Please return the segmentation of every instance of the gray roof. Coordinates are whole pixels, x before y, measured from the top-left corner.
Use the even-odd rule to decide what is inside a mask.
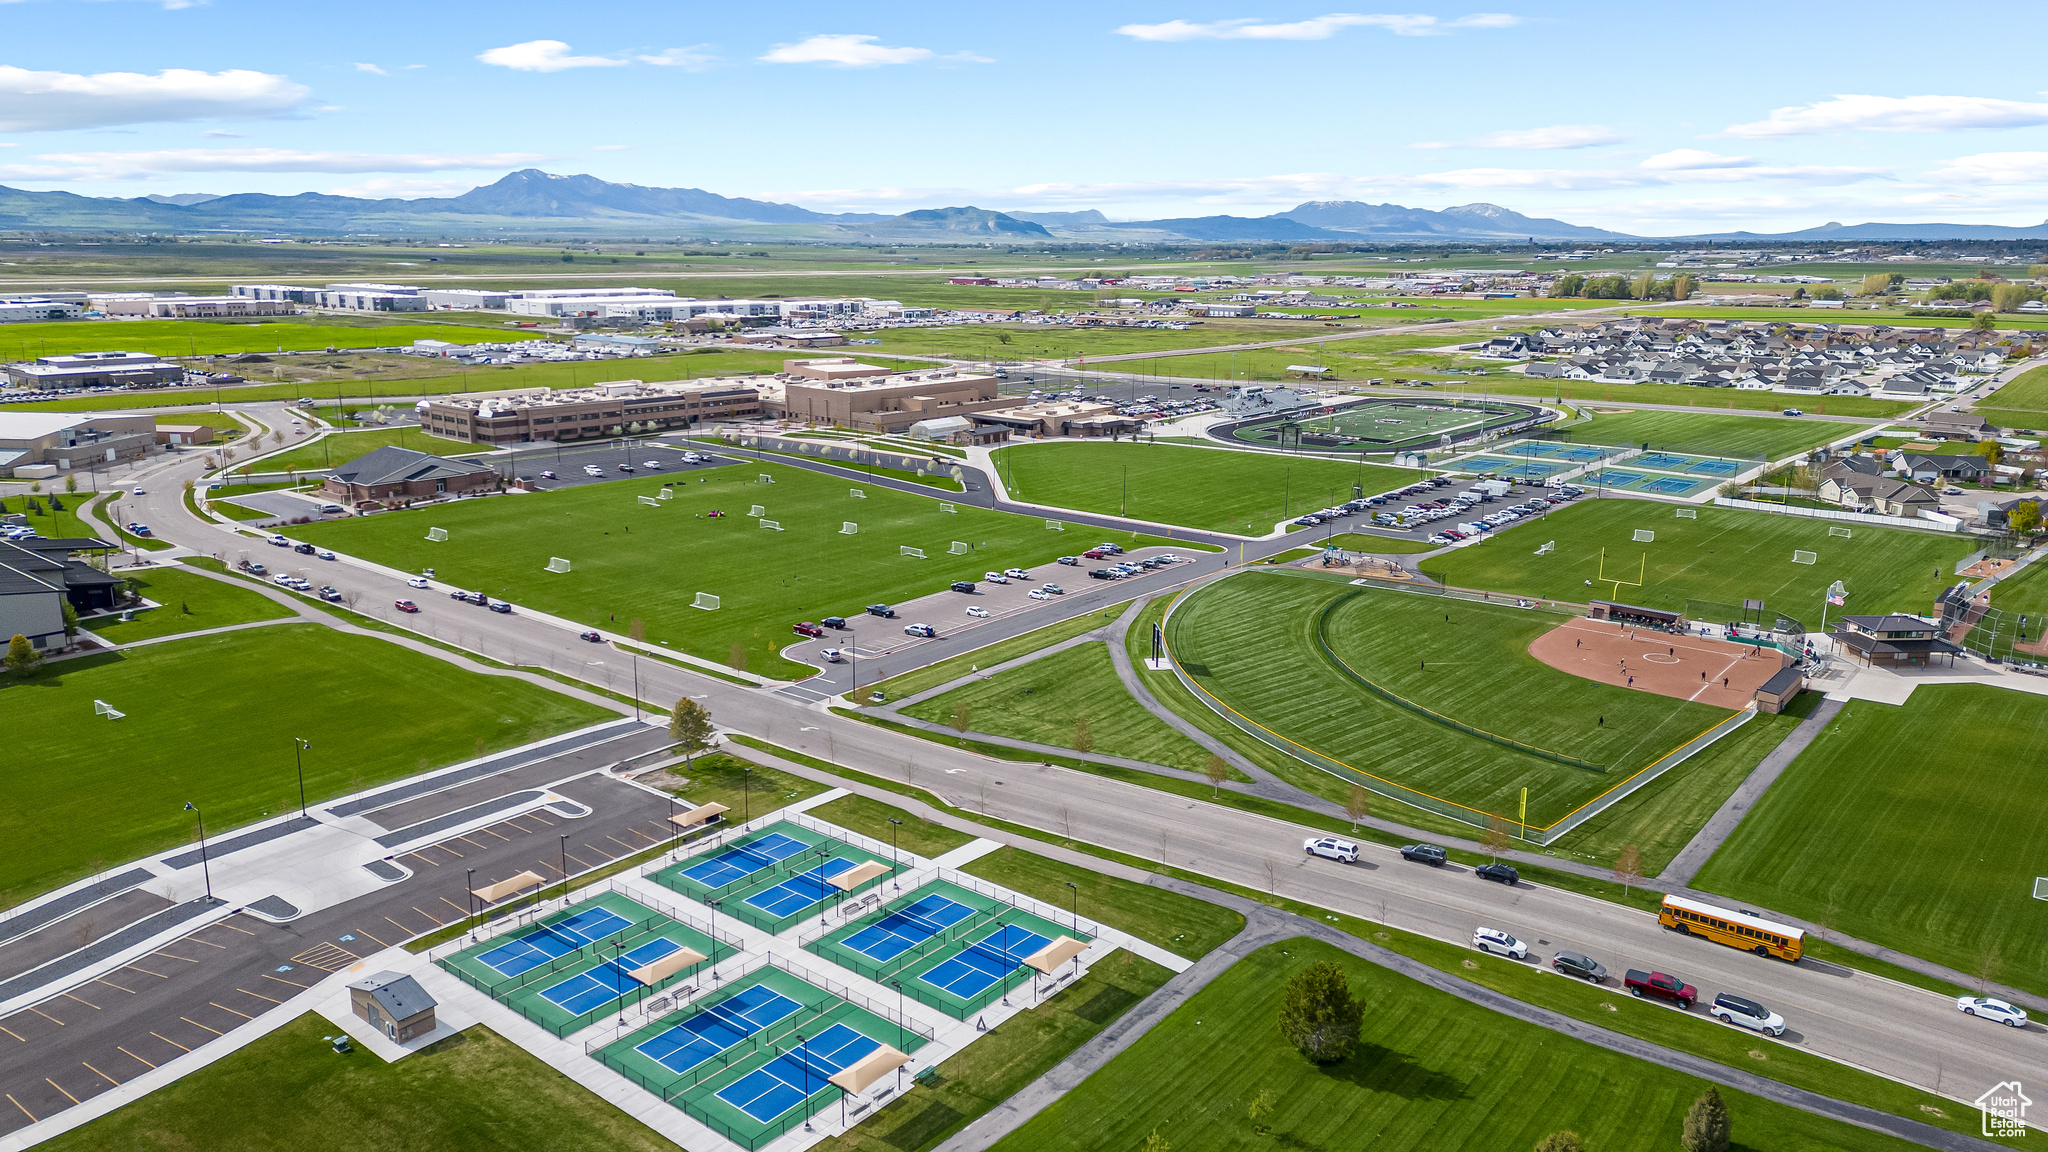
[[[1757,692],[1778,696],[1782,696],[1800,682],[1803,675],[1796,666],[1786,665],[1758,688]]]
[[[413,977],[387,970],[350,984],[350,988],[368,992],[385,1012],[395,1020],[402,1021],[436,1007],[436,1002],[418,983]]]
[[[397,446],[385,446],[335,469],[332,474],[346,483],[370,486],[401,483],[422,480],[436,480],[496,471],[489,465],[437,456]]]

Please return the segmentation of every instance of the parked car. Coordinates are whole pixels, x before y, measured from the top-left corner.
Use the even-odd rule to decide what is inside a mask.
[[[141,496],[146,495],[145,489],[141,487],[134,487],[132,494],[136,496]]]
[[[1004,570],[1003,575],[1007,577],[1022,580],[1029,579],[1031,573],[1020,568],[1013,567]]]
[[[283,573],[278,573],[272,577],[271,582],[275,585],[283,587],[290,587],[294,584],[294,579],[291,575]]]
[[[914,623],[905,626],[903,630],[906,635],[929,638],[936,636],[936,629],[928,624]]]
[[[895,618],[896,614],[893,608],[886,604],[870,604],[863,609],[867,614],[882,618]]]
[[[416,613],[420,610],[416,604],[412,601],[407,599],[399,599],[394,602],[394,606],[398,611],[406,613]]]
[[[1097,560],[1105,558],[1109,554],[1100,548],[1087,550],[1082,554],[1084,558]]]
[[[407,580],[407,586],[416,589],[426,589],[431,587],[430,583],[425,577],[412,577]]]
[[[812,638],[818,638],[824,636],[824,629],[815,623],[805,621],[793,625],[794,634]]]
[[[1803,416],[1803,410],[1795,408],[1787,408],[1782,411],[1782,415],[1791,416]]]
[[[652,470],[658,470],[660,466],[659,461],[649,460],[643,462],[642,467]]]
[[[556,474],[551,470],[543,470],[539,475],[540,479],[550,480],[554,480],[558,478]]]
[[[1498,882],[1512,886],[1519,881],[1519,872],[1513,866],[1496,862],[1474,868],[1474,874],[1483,879]]]
[[[1053,582],[1047,582],[1042,584],[1040,590],[1053,595],[1062,595],[1066,592],[1063,587],[1057,583]]]
[[[989,618],[993,614],[988,610],[979,606],[970,606],[965,611],[968,616],[976,618]]]
[[[1108,580],[1117,578],[1117,574],[1110,569],[1102,568],[1090,570],[1088,574],[1091,578]]]
[[[1553,956],[1552,965],[1553,969],[1563,974],[1586,979],[1593,983],[1603,983],[1607,975],[1607,970],[1596,961],[1582,954],[1562,950]]]
[[[616,466],[620,472],[631,473],[635,471],[634,467],[630,463],[622,462]]]
[[[840,630],[844,630],[849,627],[846,620],[842,617],[836,616],[825,616],[819,623],[826,628]]]
[[[1648,972],[1631,969],[1625,972],[1624,983],[1631,995],[1640,998],[1663,999],[1674,1003],[1682,1009],[1689,1010],[1698,997],[1697,990],[1691,985],[1677,978],[1661,972]]]
[[[1443,865],[1447,859],[1447,853],[1442,847],[1431,844],[1412,844],[1400,848],[1400,854],[1407,860],[1438,866]]]
[[[267,542],[273,546],[286,547],[290,547],[290,542],[287,538],[280,534],[274,534],[269,537]]]
[[[1716,996],[1709,1010],[1710,1015],[1725,1022],[1756,1030],[1773,1037],[1781,1036],[1787,1027],[1782,1016],[1749,999],[1731,994],[1723,993]]]
[[[1057,563],[1068,566],[1080,566],[1080,558],[1075,556],[1062,556],[1058,558]]]
[[[1004,573],[1000,572],[991,571],[985,573],[983,579],[989,583],[998,584],[1008,584],[1008,578]]]
[[[971,581],[955,581],[949,586],[952,591],[969,594],[976,593],[976,584]]]
[[[337,559],[336,554],[328,550],[320,550],[317,554],[317,558],[324,561],[333,561]]]
[[[1963,996],[1956,999],[1957,1007],[1965,1014],[1993,1020],[2015,1028],[2025,1028],[2028,1023],[2028,1016],[2024,1010],[2005,1001],[1991,998]]]
[[[1515,959],[1525,959],[1527,955],[1527,945],[1512,935],[1504,931],[1482,926],[1476,929],[1473,938],[1473,946],[1483,952],[1497,952]]]
[[[320,599],[331,602],[338,602],[343,599],[341,591],[331,586],[325,586],[320,589],[319,594]]]
[[[1040,601],[1048,601],[1052,599],[1052,593],[1048,592],[1043,589],[1033,589],[1028,592],[1028,597],[1033,600]]]
[[[1358,844],[1335,837],[1308,838],[1302,843],[1305,853],[1345,863],[1352,863],[1356,861],[1358,853]]]
[[[819,656],[828,662],[838,663],[844,661],[844,656],[840,648],[829,647],[820,650]]]
[[[500,600],[488,601],[487,607],[490,611],[501,614],[510,614],[513,610],[512,606],[507,602]]]

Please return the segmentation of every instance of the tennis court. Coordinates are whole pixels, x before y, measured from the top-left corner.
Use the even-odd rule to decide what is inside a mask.
[[[840,855],[774,886],[747,897],[744,903],[776,918],[791,916],[808,908],[841,891],[829,882],[831,878],[856,867],[860,862]]]
[[[1593,485],[1616,488],[1629,488],[1648,478],[1645,474],[1611,469],[1585,474],[1578,483],[1585,485]]]
[[[922,981],[963,1000],[970,1000],[1001,980],[1022,965],[1024,959],[1043,949],[1051,942],[1048,938],[1016,925],[1007,925],[969,945],[966,949],[917,977]]]
[[[1669,495],[1685,495],[1707,486],[1709,481],[1680,477],[1664,476],[1650,479],[1640,485],[1640,491]]]
[[[722,888],[775,865],[806,850],[811,845],[782,833],[773,832],[736,845],[715,856],[684,869],[682,875],[708,888]]]
[[[1514,447],[1517,454],[1522,453],[1576,462],[1594,461],[1615,450],[1598,446],[1531,441],[1526,441]]]
[[[603,907],[592,908],[550,925],[546,925],[483,953],[477,960],[503,976],[514,977],[628,927],[632,921]]]
[[[881,1047],[880,1043],[843,1024],[836,1023],[817,1035],[790,1049],[716,1093],[719,1099],[737,1108],[756,1121],[766,1125],[830,1085],[829,1078]]]
[[[878,962],[886,962],[927,941],[943,934],[946,929],[976,915],[977,909],[934,892],[921,898],[908,907],[890,912],[879,921],[862,928],[838,943]]]
[[[653,963],[680,950],[681,945],[664,938],[656,938],[594,968],[543,989],[541,996],[573,1015],[580,1016],[614,1000],[629,991],[639,989],[644,986],[631,975],[632,971]]]
[[[631,1049],[680,1076],[799,1011],[802,1004],[759,982],[720,1002],[708,1005],[690,1018],[638,1044]]]
[[[1628,461],[1633,465],[1660,471],[1684,472],[1720,476],[1734,475],[1743,465],[1735,461],[1711,457],[1663,452],[1647,452]]]

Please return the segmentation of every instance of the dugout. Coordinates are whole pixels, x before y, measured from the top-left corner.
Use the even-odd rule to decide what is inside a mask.
[[[1593,600],[1588,603],[1587,618],[1594,620],[1649,627],[1674,631],[1686,631],[1687,623],[1683,615],[1676,612],[1601,600]]]
[[[1755,691],[1754,698],[1760,712],[1778,714],[1805,688],[1805,677],[1796,666],[1787,664]]]

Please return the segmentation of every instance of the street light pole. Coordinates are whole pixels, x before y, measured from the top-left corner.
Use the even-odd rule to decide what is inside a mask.
[[[467,917],[469,921],[469,930],[473,935],[475,928],[475,911],[474,868],[468,868],[466,882],[466,897]]]
[[[197,819],[200,837],[200,847],[206,892],[206,897],[209,903],[213,902],[210,880],[210,865],[208,861],[206,836],[203,821],[203,813],[194,803],[187,801],[183,809],[193,811]]]
[[[900,867],[900,861],[897,846],[898,829],[902,826],[902,821],[894,818],[888,818],[891,827],[892,839],[891,843],[892,851],[892,864],[891,875],[893,883]]]
[[[750,823],[750,807],[751,767],[744,767],[743,772],[743,823]]]
[[[302,738],[294,737],[295,763],[301,800],[301,814],[304,818],[307,814],[307,805],[303,773],[302,752],[310,747],[310,742]]]
[[[568,880],[569,875],[566,866],[566,843],[569,834],[560,834],[561,870],[563,874],[563,898],[566,906],[569,889]]]
[[[1066,886],[1073,890],[1073,912],[1074,928],[1078,933],[1078,888],[1074,882],[1066,882]]]

